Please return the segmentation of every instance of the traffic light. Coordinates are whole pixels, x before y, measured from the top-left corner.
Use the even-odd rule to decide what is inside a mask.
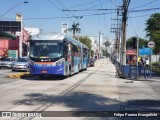
[[[133,49],[137,49],[137,38],[135,37],[133,37]]]

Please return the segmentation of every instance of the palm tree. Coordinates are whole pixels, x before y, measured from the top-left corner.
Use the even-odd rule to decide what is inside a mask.
[[[72,28],[69,28],[68,31],[72,31],[73,32],[73,36],[75,39],[75,33],[82,31],[81,30],[79,27],[79,23],[75,23],[75,21],[72,25]]]

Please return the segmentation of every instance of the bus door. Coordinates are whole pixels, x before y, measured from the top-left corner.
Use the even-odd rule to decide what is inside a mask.
[[[65,63],[65,72],[68,73],[68,69],[72,70],[71,69],[72,57],[71,48],[71,44],[72,43],[69,42],[65,43],[64,54],[64,55],[66,63],[65,61],[66,65]],[[69,68],[69,66],[70,66],[70,67]]]

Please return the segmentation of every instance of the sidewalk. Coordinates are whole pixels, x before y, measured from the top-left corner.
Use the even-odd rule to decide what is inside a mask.
[[[133,80],[121,78],[117,78],[117,82],[118,88],[119,99],[121,102],[121,111],[131,111],[135,112],[152,111],[160,111],[160,86],[160,80],[146,79],[135,79],[137,80],[131,79]],[[152,117],[154,118],[148,118],[146,119],[153,120],[159,120],[160,118]],[[136,120],[145,120],[146,118],[136,118]],[[120,74],[118,69],[117,71],[118,75],[121,75],[121,73]],[[110,64],[115,65],[110,62]],[[128,120],[128,118],[124,118],[127,120]],[[115,68],[116,70],[116,65]],[[119,76],[121,77],[123,76]],[[135,118],[134,119],[132,118],[134,120]]]
[[[122,73],[122,72],[119,67],[119,66],[113,63],[115,65],[117,72],[117,73],[119,77],[120,78],[125,79],[129,79],[141,81],[157,81],[158,82],[159,81],[160,83],[160,74],[153,71],[149,72],[151,71],[145,68],[141,68],[141,73],[138,73],[138,78],[137,75],[137,70],[140,70],[135,67],[137,66],[131,66],[131,68],[126,71],[125,72],[127,73]]]

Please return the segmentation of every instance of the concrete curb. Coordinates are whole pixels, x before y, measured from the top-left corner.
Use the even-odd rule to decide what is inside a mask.
[[[115,65],[117,71],[118,75],[119,78],[126,79],[125,77],[120,70],[119,67],[116,66],[116,64],[114,64],[114,63],[111,59],[110,62],[114,65]]]
[[[10,74],[5,77],[9,78],[20,78],[26,76],[30,76],[32,75],[28,72],[21,72],[23,73],[19,73],[15,74],[17,73],[13,74]]]
[[[116,66],[117,71],[119,78],[126,79],[124,75],[121,73],[120,69]]]

